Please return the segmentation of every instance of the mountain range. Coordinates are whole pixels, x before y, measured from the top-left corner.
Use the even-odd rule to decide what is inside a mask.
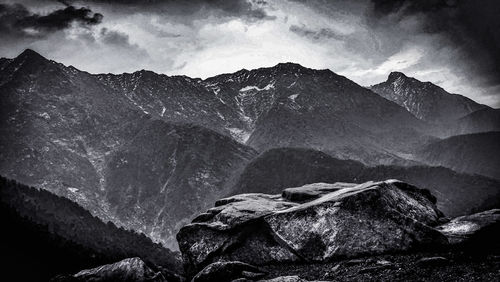
[[[286,170],[287,165],[297,165],[297,175],[303,175],[302,184],[320,181],[343,181],[334,169],[356,168],[346,178],[365,181],[369,178],[399,178],[433,189],[454,216],[495,204],[498,199],[498,181],[486,177],[494,177],[495,162],[472,163],[477,145],[470,145],[471,156],[457,161],[471,165],[459,165],[437,153],[442,138],[452,135],[500,130],[498,110],[474,102],[462,96],[450,94],[433,84],[420,82],[401,73],[392,73],[387,81],[368,89],[329,70],[315,70],[291,63],[282,63],[273,67],[239,71],[204,79],[157,74],[146,70],[121,74],[91,74],[47,59],[29,48],[14,59],[0,59],[0,174],[27,184],[45,189],[76,202],[104,221],[111,221],[120,226],[139,231],[173,249],[177,248],[174,237],[178,230],[198,213],[212,205],[216,199],[254,185],[260,181],[276,181],[281,176],[272,174],[247,176],[252,164],[279,148],[303,148],[324,154],[328,160],[327,178],[305,177],[316,174],[316,159],[308,157],[306,165],[285,158],[272,165],[266,161],[265,171]],[[446,145],[450,157],[462,150]],[[492,155],[498,152],[498,145],[492,143],[488,150]],[[430,168],[426,165],[442,165],[458,171],[441,168]],[[484,175],[467,175],[463,173],[476,173]],[[263,189],[277,189],[274,185]]]

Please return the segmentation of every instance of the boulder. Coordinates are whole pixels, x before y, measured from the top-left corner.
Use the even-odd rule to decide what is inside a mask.
[[[123,281],[136,282],[143,281],[158,282],[167,281],[160,272],[156,272],[149,268],[140,258],[137,257],[133,258],[128,258],[112,264],[103,265],[95,268],[83,270],[74,275],[72,280],[77,281]]]
[[[447,244],[447,238],[432,227],[439,223],[443,215],[436,207],[436,200],[429,192],[396,180],[390,180],[381,182],[369,182],[357,185],[344,183],[308,185],[287,190],[281,195],[253,194],[241,194],[218,201],[214,207],[180,230],[177,237],[188,276],[193,275],[209,264],[218,261],[240,261],[254,265],[289,262],[323,262],[333,259],[354,257],[406,250],[419,246],[434,244]]]
[[[446,236],[451,244],[460,244],[467,243],[488,245],[489,248],[494,247],[489,243],[494,243],[498,248],[498,236],[500,236],[500,209],[494,209],[470,215],[463,216],[453,219],[447,223],[436,228]]]
[[[259,282],[323,282],[321,281],[315,280],[317,281],[312,281],[303,279],[298,276],[282,276],[271,279],[265,280],[259,280]],[[327,281],[322,281],[325,282]]]
[[[266,275],[266,274],[261,271],[257,268],[251,265],[244,263],[236,261],[230,262],[216,262],[211,264],[207,266],[195,276],[192,280],[192,282],[211,282],[209,281],[228,282],[233,281],[237,279],[241,279],[256,280]]]

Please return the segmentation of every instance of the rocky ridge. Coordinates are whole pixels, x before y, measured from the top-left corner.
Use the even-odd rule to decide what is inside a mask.
[[[443,88],[429,82],[422,82],[412,77],[408,77],[404,74],[400,72],[393,72],[389,74],[387,81],[372,86],[371,89],[378,94],[387,99],[395,102],[406,109],[418,118],[433,123],[444,123],[458,119],[478,110],[488,108],[487,106],[479,104],[470,99],[460,95],[447,93]]]

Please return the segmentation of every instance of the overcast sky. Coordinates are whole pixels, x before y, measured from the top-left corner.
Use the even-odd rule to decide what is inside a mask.
[[[0,57],[13,57],[26,48],[31,48],[49,58],[94,73],[108,72],[119,73],[146,69],[165,74],[180,74],[204,78],[218,74],[274,65],[280,62],[294,62],[312,68],[328,68],[364,86],[368,86],[385,80],[391,71],[400,71],[424,81],[430,81],[441,86],[450,92],[462,94],[482,103],[500,108],[500,0],[424,0],[416,1],[394,0],[312,0],[306,1],[278,0],[136,0],[53,1],[49,0],[0,0]]]

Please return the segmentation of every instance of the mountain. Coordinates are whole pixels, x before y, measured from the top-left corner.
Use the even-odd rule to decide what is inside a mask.
[[[193,86],[181,77],[170,78],[145,72],[141,79],[134,80],[132,75],[130,83],[136,83],[145,98],[148,94],[145,87],[157,84],[159,89],[170,83],[169,91],[177,95],[166,100],[165,105],[175,104],[185,108],[181,119],[168,118],[177,114],[171,107],[160,122],[161,116],[150,113],[152,109],[138,103],[129,92],[104,79],[102,75],[93,75],[49,60],[28,49],[16,58],[9,60],[0,71],[0,116],[0,173],[10,178],[45,189],[73,200],[104,220],[111,220],[121,226],[143,231],[154,239],[170,246],[178,224],[199,208],[204,208],[207,201],[224,193],[222,182],[229,179],[229,175],[254,154],[252,149],[214,131],[197,126],[186,126],[178,122],[213,122],[204,112],[212,111],[213,103],[204,104],[196,97],[186,94],[201,88],[194,79]],[[159,77],[167,82],[155,84],[151,81]],[[181,93],[182,82],[188,83],[187,89]],[[160,169],[157,171],[145,171],[146,167]],[[204,91],[206,97],[214,95],[210,92]],[[145,159],[146,154],[157,158]],[[221,163],[208,162],[210,158]],[[186,101],[194,102],[190,107]],[[163,125],[166,120],[171,125]]]
[[[103,166],[105,155],[123,143],[140,129],[143,122],[149,118],[127,102],[123,97],[102,84],[93,75],[47,60],[32,50],[27,50],[11,61],[0,72],[0,106],[1,110],[0,129],[0,173],[8,177],[32,185],[52,191],[59,195],[72,199],[106,219],[108,212],[101,203],[104,187]]]
[[[456,171],[474,174],[479,174],[498,179],[500,179],[500,159],[496,156],[500,156],[500,132],[487,132],[464,135],[460,135],[451,137],[431,143],[418,150],[417,157],[421,161],[432,165],[448,167]]]
[[[338,157],[356,159],[368,164],[391,163],[408,163],[399,155],[414,144],[425,142],[429,137],[421,133],[425,125],[402,108],[347,79],[328,70],[314,70],[291,63],[283,63],[270,68],[262,68],[254,70],[242,70],[233,74],[225,74],[210,78],[204,81],[224,103],[235,109],[247,122],[247,128],[239,128],[248,139],[247,144],[261,151],[277,147],[307,147],[322,150]]]
[[[101,83],[107,86],[124,98],[142,112],[157,119],[172,122],[189,122],[204,126],[225,135],[231,136],[242,142],[235,133],[235,128],[239,128],[243,126],[236,112],[231,108],[220,100],[205,84],[201,79],[195,79],[184,76],[170,76],[159,74],[149,71],[142,70],[137,72],[116,75],[112,74],[100,74],[95,76]]]
[[[412,144],[420,144],[430,138],[419,133],[424,125],[398,106],[383,99],[351,81],[328,70],[313,70],[291,63],[283,63],[270,68],[263,68],[252,70],[241,70],[232,74],[223,74],[203,80],[180,76],[166,76],[147,71],[116,75],[108,74],[96,75],[99,80],[121,94],[145,113],[159,119],[171,122],[192,122],[229,136],[258,150],[284,146],[312,147],[325,150],[339,157],[357,159],[370,164],[385,163],[409,163],[399,155],[400,151],[405,151]],[[399,140],[395,140],[394,135],[398,135]],[[353,138],[359,141],[353,143]]]
[[[484,108],[485,109],[478,110],[468,115],[463,117],[456,121],[454,125],[451,126],[451,130],[450,135],[459,135],[463,134],[484,132],[493,131],[500,131],[500,109]]]
[[[3,266],[2,277],[7,280],[18,281],[46,281],[58,274],[73,273],[83,268],[95,267],[101,264],[113,262],[129,257],[140,257],[145,261],[161,270],[168,277],[176,277],[175,273],[181,273],[179,256],[158,244],[154,243],[144,235],[117,227],[112,222],[105,223],[93,216],[89,212],[67,198],[57,196],[45,190],[26,186],[0,176],[0,215],[4,229],[2,233],[1,247],[3,260]]]
[[[488,108],[487,106],[479,104],[470,99],[460,95],[447,93],[443,88],[429,82],[422,82],[412,77],[408,77],[404,74],[400,72],[391,72],[386,81],[371,87],[372,90],[381,96],[402,106],[419,119],[432,123],[444,123],[458,119],[478,110]]]
[[[328,70],[314,70],[290,63],[279,64],[273,67],[239,71],[231,74],[224,74],[203,80],[184,76],[166,76],[147,71],[119,74],[91,74],[47,59],[28,48],[16,58],[0,60],[0,174],[71,199],[102,219],[124,227],[139,230],[157,241],[174,248],[173,236],[180,226],[219,197],[228,193],[247,163],[260,151],[278,147],[302,147],[320,150],[341,159],[353,159],[372,166],[383,164],[414,165],[419,162],[410,158],[414,148],[435,141],[436,137],[428,135],[428,123],[417,118],[400,106],[351,81]]]
[[[109,155],[107,159],[105,171],[106,179],[106,199],[111,208],[111,212],[121,222],[125,222],[128,227],[145,233],[153,238],[161,238],[163,243],[170,248],[177,249],[175,235],[180,228],[191,220],[197,212],[205,209],[218,198],[228,193],[231,181],[256,154],[254,150],[214,131],[196,125],[176,124],[176,125],[156,120],[144,124],[143,129],[128,143]]]
[[[247,165],[230,195],[242,193],[258,193],[279,194],[284,188],[301,186],[305,184],[321,182],[332,183],[338,182],[359,183],[372,180],[377,181],[387,179],[396,179],[407,182],[422,188],[429,189],[438,199],[437,205],[447,216],[456,216],[500,206],[500,182],[483,176],[463,174],[441,167],[413,166],[408,167],[388,166],[381,166],[369,167],[355,161],[336,159],[322,152],[308,149],[281,148],[264,152]]]

